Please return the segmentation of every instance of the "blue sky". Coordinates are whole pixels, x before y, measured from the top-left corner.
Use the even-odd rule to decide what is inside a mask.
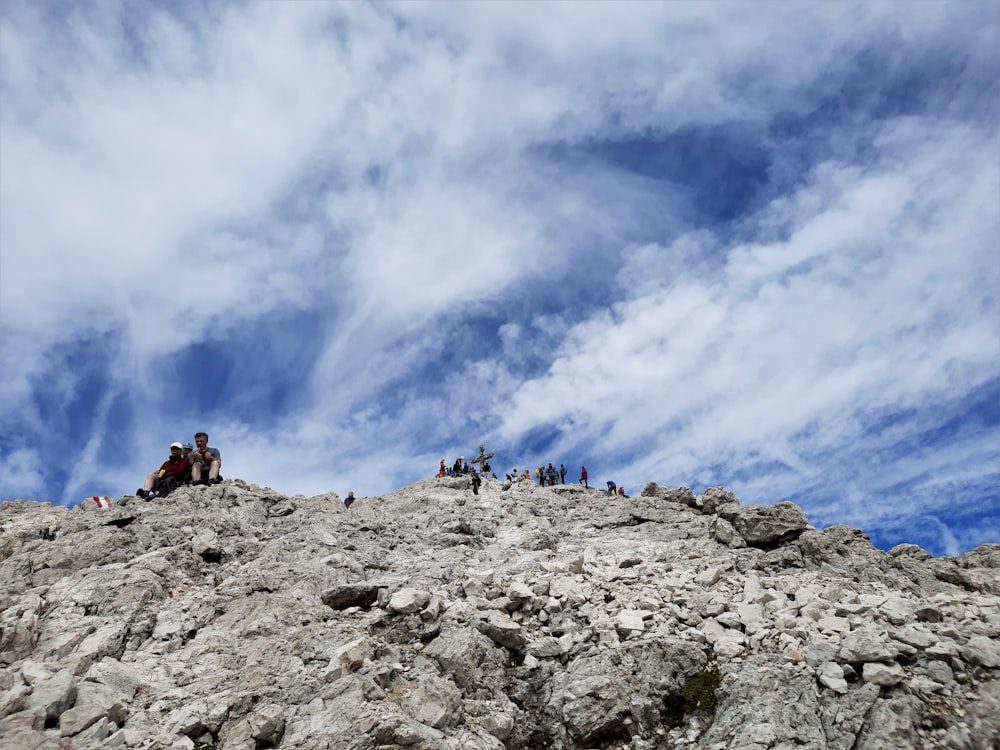
[[[912,541],[939,555],[1000,541],[1000,179],[998,13],[991,3],[904,2],[830,3],[322,3],[50,4],[14,1],[0,12],[0,499],[30,498],[71,505],[92,494],[130,494],[178,441],[204,429],[224,455],[223,474],[291,493],[381,494],[433,474],[441,457],[470,456],[481,442],[497,453],[495,470],[565,461],[574,480],[585,463],[595,484],[612,479],[636,494],[647,481],[696,489],[722,484],[748,502],[796,501],[819,527],[842,523],[862,528],[883,548]]]

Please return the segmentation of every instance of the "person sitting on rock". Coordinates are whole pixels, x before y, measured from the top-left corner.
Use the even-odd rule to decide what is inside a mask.
[[[460,456],[456,460],[453,467],[453,471],[455,476],[461,476],[463,472],[464,466],[463,468],[464,457]]]
[[[355,501],[355,497],[353,491],[349,491],[347,496],[344,501],[345,508],[350,508]]]
[[[170,457],[161,465],[160,469],[147,475],[143,487],[138,489],[135,494],[140,497],[148,500],[158,496],[163,497],[181,482],[189,467],[189,460],[182,455],[183,446],[180,442],[176,442],[170,445]]]
[[[439,471],[437,475],[438,478],[446,476],[447,470],[444,457],[440,459]]]
[[[196,448],[192,453],[193,462],[191,470],[192,484],[217,484],[223,480],[220,475],[221,465],[221,452],[215,448],[208,447],[208,434],[203,432],[199,432],[194,435]],[[207,478],[203,478],[203,474],[207,474]]]

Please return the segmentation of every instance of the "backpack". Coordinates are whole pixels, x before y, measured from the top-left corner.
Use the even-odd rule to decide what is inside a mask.
[[[164,497],[177,488],[178,484],[177,477],[173,476],[166,476],[158,479],[155,484],[154,489],[158,497]]]

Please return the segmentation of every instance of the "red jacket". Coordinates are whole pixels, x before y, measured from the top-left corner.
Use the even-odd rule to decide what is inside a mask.
[[[171,477],[169,476],[183,477],[190,466],[188,459],[182,456],[175,461],[171,458],[163,463],[159,471],[163,477]]]

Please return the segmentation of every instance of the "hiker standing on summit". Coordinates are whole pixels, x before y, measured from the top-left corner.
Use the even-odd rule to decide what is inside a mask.
[[[217,484],[222,481],[220,477],[221,463],[221,452],[215,448],[208,447],[208,434],[203,432],[199,432],[194,435],[196,448],[191,454],[192,464],[191,475],[193,484]],[[207,472],[207,479],[202,478],[203,472]]]

